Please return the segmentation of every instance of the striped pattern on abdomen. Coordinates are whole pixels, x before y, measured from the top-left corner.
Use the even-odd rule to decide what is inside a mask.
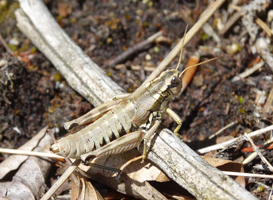
[[[81,155],[95,150],[122,136],[137,129],[133,123],[132,125],[132,118],[134,117],[135,111],[134,104],[126,102],[122,102],[93,123],[87,126],[78,132],[74,134],[69,135],[57,141],[58,147],[59,145],[59,150],[58,154],[70,158],[80,158]]]

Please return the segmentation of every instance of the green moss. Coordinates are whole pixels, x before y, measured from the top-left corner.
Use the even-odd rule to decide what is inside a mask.
[[[203,41],[208,39],[210,37],[208,35],[204,33],[205,34],[202,34],[201,38]]]
[[[55,81],[57,82],[63,80],[63,79],[62,75],[58,72],[57,72],[54,77]]]
[[[17,46],[10,44],[8,44],[9,48],[13,51],[15,51],[19,48]]]
[[[31,52],[32,53],[36,53],[37,52],[37,48],[36,47],[32,47]]]
[[[150,24],[146,21],[144,22],[143,23],[143,27],[148,27],[149,25]]]
[[[265,188],[263,186],[259,186],[257,189],[258,192],[263,192]]]
[[[155,53],[158,53],[159,51],[159,49],[156,45],[153,49]]]
[[[28,50],[29,48],[29,44],[27,44],[23,45],[20,49],[20,52],[24,52]]]
[[[238,43],[236,43],[238,50],[239,53],[242,49],[241,45]]]
[[[239,112],[242,114],[245,114],[245,109],[244,108],[240,108]]]
[[[240,104],[244,104],[244,98],[242,96],[238,96],[238,100]]]

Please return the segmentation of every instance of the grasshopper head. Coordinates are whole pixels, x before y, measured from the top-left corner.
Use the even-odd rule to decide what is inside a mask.
[[[176,69],[170,69],[172,70],[168,70],[164,72],[163,72],[160,78],[162,80],[164,80],[165,84],[164,84],[166,88],[165,87],[166,92],[171,93],[173,97],[174,96],[178,96],[180,94],[182,86],[182,80],[181,82],[180,72]]]

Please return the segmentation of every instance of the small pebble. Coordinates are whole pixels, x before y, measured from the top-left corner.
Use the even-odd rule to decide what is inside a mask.
[[[7,63],[8,62],[4,59],[0,59],[0,67],[2,67],[6,65]]]
[[[151,61],[151,55],[150,54],[146,54],[145,56],[145,60],[149,61],[150,59]]]
[[[17,39],[13,38],[9,40],[9,44],[16,46],[20,45],[19,44],[19,41]]]

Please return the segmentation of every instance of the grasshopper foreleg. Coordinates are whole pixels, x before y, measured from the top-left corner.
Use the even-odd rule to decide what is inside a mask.
[[[178,124],[174,131],[174,132],[177,136],[181,136],[178,134],[178,132],[182,125],[182,121],[180,117],[172,110],[169,108],[167,108],[166,111],[176,122]]]

